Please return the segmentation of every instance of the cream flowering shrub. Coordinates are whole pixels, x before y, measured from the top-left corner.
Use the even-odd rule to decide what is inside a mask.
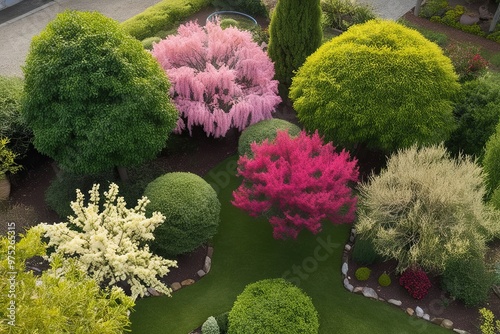
[[[49,261],[60,255],[77,259],[78,264],[94,279],[101,285],[113,285],[119,282],[130,283],[132,298],[147,295],[147,289],[151,287],[162,293],[170,296],[171,290],[158,279],[170,271],[169,267],[177,267],[176,261],[169,260],[152,254],[146,241],[154,239],[153,232],[155,228],[163,222],[165,218],[162,214],[155,212],[149,218],[145,217],[146,207],[149,201],[146,197],[142,197],[134,208],[128,209],[123,198],[118,196],[118,186],[112,182],[108,191],[104,193],[104,200],[103,211],[100,213],[100,202],[99,185],[95,184],[89,193],[90,197],[88,205],[84,204],[85,198],[81,191],[77,189],[77,200],[71,203],[71,207],[76,215],[68,217],[68,222],[53,224],[40,224],[44,230],[44,236],[48,238],[48,247],[54,247],[55,251],[49,256]]]

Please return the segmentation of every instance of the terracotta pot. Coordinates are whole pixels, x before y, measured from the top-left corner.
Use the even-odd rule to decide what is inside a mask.
[[[10,195],[11,187],[9,180],[5,175],[1,176],[0,177],[0,201],[4,201],[8,200]]]

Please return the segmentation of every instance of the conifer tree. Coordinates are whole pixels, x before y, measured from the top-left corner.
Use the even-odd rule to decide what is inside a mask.
[[[321,9],[319,0],[279,0],[272,16],[269,29],[270,37],[268,50],[268,54],[275,64],[275,78],[288,87],[295,72],[302,65],[306,58],[316,50],[320,45],[322,40],[321,17]]]

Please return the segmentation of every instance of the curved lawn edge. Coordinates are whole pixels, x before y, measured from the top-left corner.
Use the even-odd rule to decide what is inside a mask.
[[[323,231],[316,235],[302,232],[297,240],[278,241],[272,238],[272,227],[263,219],[253,219],[244,212],[233,207],[230,202],[232,193],[242,181],[235,176],[237,156],[233,156],[220,163],[205,176],[205,180],[211,184],[217,192],[222,205],[221,218],[218,232],[213,241],[214,246],[213,261],[211,271],[197,282],[174,293],[171,298],[165,296],[137,299],[135,310],[131,315],[132,333],[147,334],[154,333],[185,334],[198,327],[211,315],[216,315],[229,310],[246,285],[259,280],[269,278],[284,277],[301,288],[311,297],[320,317],[320,333],[330,334],[335,333],[392,333],[396,334],[409,333],[449,333],[449,331],[422,320],[409,317],[398,308],[350,293],[344,289],[340,270],[343,248],[349,236],[350,225],[326,225]]]

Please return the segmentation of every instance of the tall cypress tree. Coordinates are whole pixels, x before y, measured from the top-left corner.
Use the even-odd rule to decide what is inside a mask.
[[[322,39],[320,0],[279,0],[272,16],[269,29],[270,35],[268,54],[275,64],[275,78],[288,87],[295,72],[302,65],[306,58],[320,46]]]

